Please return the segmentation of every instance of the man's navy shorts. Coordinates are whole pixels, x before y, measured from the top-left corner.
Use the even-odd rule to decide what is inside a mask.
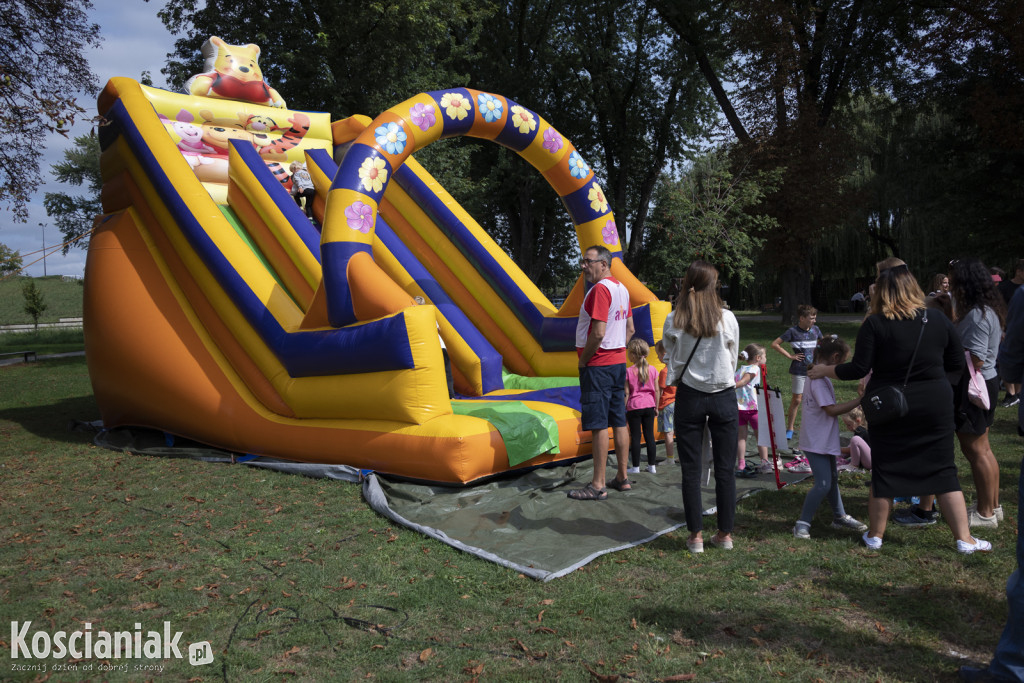
[[[588,366],[580,369],[580,380],[582,411],[582,429],[589,431],[626,426],[625,396],[626,364],[599,366]]]

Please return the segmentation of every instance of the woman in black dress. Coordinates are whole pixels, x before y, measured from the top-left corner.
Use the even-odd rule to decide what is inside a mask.
[[[869,314],[858,333],[854,356],[850,362],[836,366],[815,365],[808,371],[811,378],[828,377],[844,380],[858,380],[871,372],[867,393],[887,384],[902,387],[912,355],[914,359],[905,393],[910,414],[885,424],[871,424],[873,465],[869,511],[869,527],[862,540],[871,550],[880,548],[894,496],[937,495],[943,515],[951,528],[959,553],[991,551],[991,543],[971,537],[965,503],[954,462],[953,420],[953,390],[946,373],[962,373],[965,360],[959,336],[946,316],[932,314],[924,319],[925,305],[923,292],[903,261],[891,258],[878,263],[878,276]],[[920,347],[913,355],[920,335]]]

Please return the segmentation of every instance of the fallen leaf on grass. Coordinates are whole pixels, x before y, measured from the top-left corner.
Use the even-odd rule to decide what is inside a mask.
[[[538,615],[537,618],[537,622],[541,622],[543,618],[544,612],[547,610],[541,610]]]
[[[881,622],[876,621],[875,624],[876,629],[881,633],[883,633],[886,631],[885,627],[881,623]]]
[[[419,653],[418,659],[421,663],[425,663],[430,659],[433,654],[432,648],[427,648]]]
[[[584,664],[585,667],[594,679],[600,683],[617,683],[619,676],[614,674],[608,675],[601,674],[596,671],[586,664]]]
[[[638,628],[637,622],[635,618],[635,617],[631,619],[631,627],[633,630],[637,630]]]
[[[677,644],[686,647],[692,647],[695,645],[695,641],[691,639],[684,636],[681,631],[677,630],[672,633],[671,640]]]
[[[147,602],[145,603],[140,603],[132,607],[132,611],[139,611],[153,609],[158,607],[158,603],[152,602]]]
[[[285,652],[283,656],[286,658],[290,658],[291,655],[296,654],[302,650],[297,646],[293,646],[289,651]]]
[[[484,664],[480,663],[475,666],[468,666],[464,667],[462,671],[467,674],[477,676],[483,673],[484,669]],[[473,664],[474,660],[470,660],[469,664]]]
[[[766,641],[756,637],[750,637],[749,639],[755,646],[760,647],[764,647],[768,644]]]
[[[557,630],[547,627],[540,627],[535,629],[534,633],[538,633],[557,634]]]

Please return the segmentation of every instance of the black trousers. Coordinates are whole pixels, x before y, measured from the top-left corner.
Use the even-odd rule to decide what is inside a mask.
[[[657,410],[653,407],[635,410],[627,410],[626,415],[630,438],[630,452],[632,467],[639,467],[640,463],[641,443],[641,431],[646,442],[648,465],[656,465],[656,444],[654,436],[654,423]]]
[[[309,188],[310,189],[303,190],[294,194],[294,197],[297,204],[302,205],[301,198],[306,198],[305,211],[306,215],[311,219],[313,219],[313,206],[315,194],[316,194],[315,189]]]
[[[735,390],[731,388],[717,393],[705,393],[681,384],[677,390],[675,405],[675,433],[677,450],[682,470],[682,495],[687,528],[691,534],[703,530],[703,509],[701,492],[702,452],[703,435],[706,427],[710,434],[714,467],[718,528],[721,534],[731,533],[734,527],[736,496],[734,463],[736,456],[738,429],[738,409]]]

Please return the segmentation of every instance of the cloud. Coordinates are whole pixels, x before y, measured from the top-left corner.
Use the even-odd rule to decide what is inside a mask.
[[[144,71],[149,71],[156,87],[166,87],[165,79],[160,72],[168,53],[173,51],[174,38],[156,16],[161,6],[156,2],[145,3],[140,0],[93,0],[92,20],[100,25],[101,46],[85,55],[101,89],[111,77],[122,76],[138,79]],[[61,243],[61,234],[46,214],[42,203],[45,192],[65,192],[71,194],[81,192],[79,187],[59,184],[52,180],[51,166],[64,160],[64,151],[70,148],[74,137],[88,133],[91,127],[89,121],[96,112],[96,93],[81,93],[76,99],[87,111],[86,117],[76,122],[68,140],[59,135],[50,135],[41,162],[40,170],[44,181],[30,201],[28,222],[23,224],[8,220],[0,224],[0,242],[21,253],[25,264],[39,260],[25,271],[27,275],[38,276],[44,275],[44,265],[41,252],[44,232],[47,245],[53,247]],[[85,250],[73,248],[65,258],[59,251],[46,257],[45,270],[47,274],[82,275],[85,262]]]

